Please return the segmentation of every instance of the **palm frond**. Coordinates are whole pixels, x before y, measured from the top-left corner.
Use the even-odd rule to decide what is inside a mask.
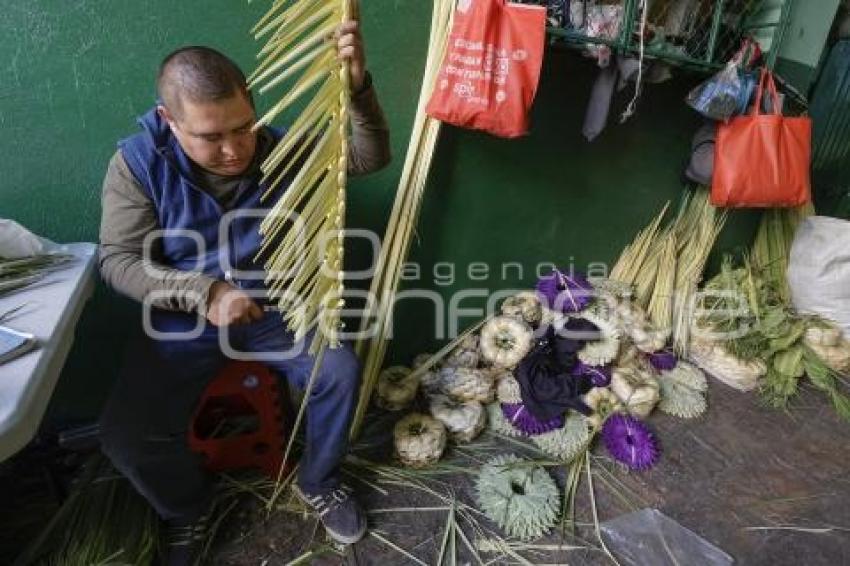
[[[299,115],[263,164],[263,183],[268,187],[262,198],[275,200],[260,228],[263,244],[258,257],[264,258],[270,297],[284,314],[284,319],[299,341],[315,328],[317,333],[310,350],[314,355],[325,346],[337,347],[344,283],[343,248],[348,160],[349,78],[348,63],[338,61],[332,34],[341,23],[352,18],[354,9],[353,0],[276,0],[252,30],[257,39],[268,38],[258,56],[260,63],[249,79],[249,87],[264,95],[285,85],[282,95],[257,122],[257,127],[270,125],[285,111],[304,99],[309,99]],[[288,177],[290,181],[282,195],[279,188]]]
[[[395,294],[398,288],[402,265],[408,255],[413,231],[417,223],[426,182],[442,122],[426,116],[425,108],[433,90],[445,52],[456,0],[434,0],[427,61],[415,120],[395,201],[376,266],[376,271],[370,290],[370,296],[377,299],[377,307],[366,310],[356,351],[363,361],[363,384],[361,388],[358,407],[352,425],[352,436],[356,436],[366,412],[371,394],[384,361],[391,326]],[[374,323],[374,332],[365,332]]]
[[[0,296],[29,286],[40,281],[48,272],[65,267],[75,259],[73,255],[57,253],[51,253],[12,259],[0,257]]]

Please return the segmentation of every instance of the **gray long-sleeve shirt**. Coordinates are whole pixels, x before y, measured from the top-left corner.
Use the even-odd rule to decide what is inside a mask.
[[[160,229],[154,204],[129,169],[119,149],[111,159],[103,184],[99,258],[100,270],[103,280],[118,292],[140,301],[151,295],[151,305],[165,309],[201,313],[207,304],[209,289],[216,280],[200,272],[184,272],[158,263],[156,250],[144,257],[144,239],[154,231]],[[385,166],[390,161],[389,128],[374,90],[371,86],[351,99],[351,127],[348,162],[349,175],[358,175],[373,172]],[[195,168],[203,187],[227,209],[230,198],[242,182],[249,181],[259,174],[259,165],[274,143],[269,135],[260,133],[254,162],[245,175],[238,177],[223,177]]]

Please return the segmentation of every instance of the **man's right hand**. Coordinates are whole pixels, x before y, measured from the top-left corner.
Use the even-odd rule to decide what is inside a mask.
[[[217,281],[210,288],[206,316],[207,320],[214,325],[221,327],[225,326],[247,324],[259,320],[263,317],[263,311],[252,298],[243,291],[225,282]]]

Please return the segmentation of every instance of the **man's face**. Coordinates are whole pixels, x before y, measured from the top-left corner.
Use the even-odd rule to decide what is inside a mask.
[[[256,133],[252,129],[256,119],[254,109],[244,94],[238,93],[230,98],[212,102],[195,102],[183,99],[179,115],[172,113],[162,105],[158,109],[161,117],[166,120],[186,154],[199,166],[212,173],[225,176],[234,176],[242,174],[250,165],[254,157],[257,140]]]

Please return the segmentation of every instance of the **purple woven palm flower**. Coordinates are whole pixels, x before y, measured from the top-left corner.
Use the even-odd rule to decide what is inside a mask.
[[[501,404],[502,413],[512,426],[525,435],[530,436],[534,436],[546,433],[564,426],[564,416],[558,416],[548,420],[543,421],[535,417],[522,403],[518,404]]]
[[[610,366],[595,366],[586,364],[578,360],[571,372],[573,376],[586,376],[590,378],[595,388],[596,387],[606,387],[611,384],[612,370]]]
[[[539,279],[536,288],[539,293],[545,298],[549,307],[555,310],[566,313],[573,313],[581,311],[589,305],[593,298],[593,287],[583,275],[577,273],[570,275],[556,269],[550,274]]]
[[[675,369],[678,363],[678,356],[671,350],[663,350],[659,352],[649,354],[649,359],[652,366],[658,371],[667,371]]]
[[[601,432],[604,444],[612,457],[632,470],[642,471],[653,467],[657,462],[660,456],[660,449],[653,434],[643,422],[631,416],[620,414],[614,414],[609,417],[604,424]]]

